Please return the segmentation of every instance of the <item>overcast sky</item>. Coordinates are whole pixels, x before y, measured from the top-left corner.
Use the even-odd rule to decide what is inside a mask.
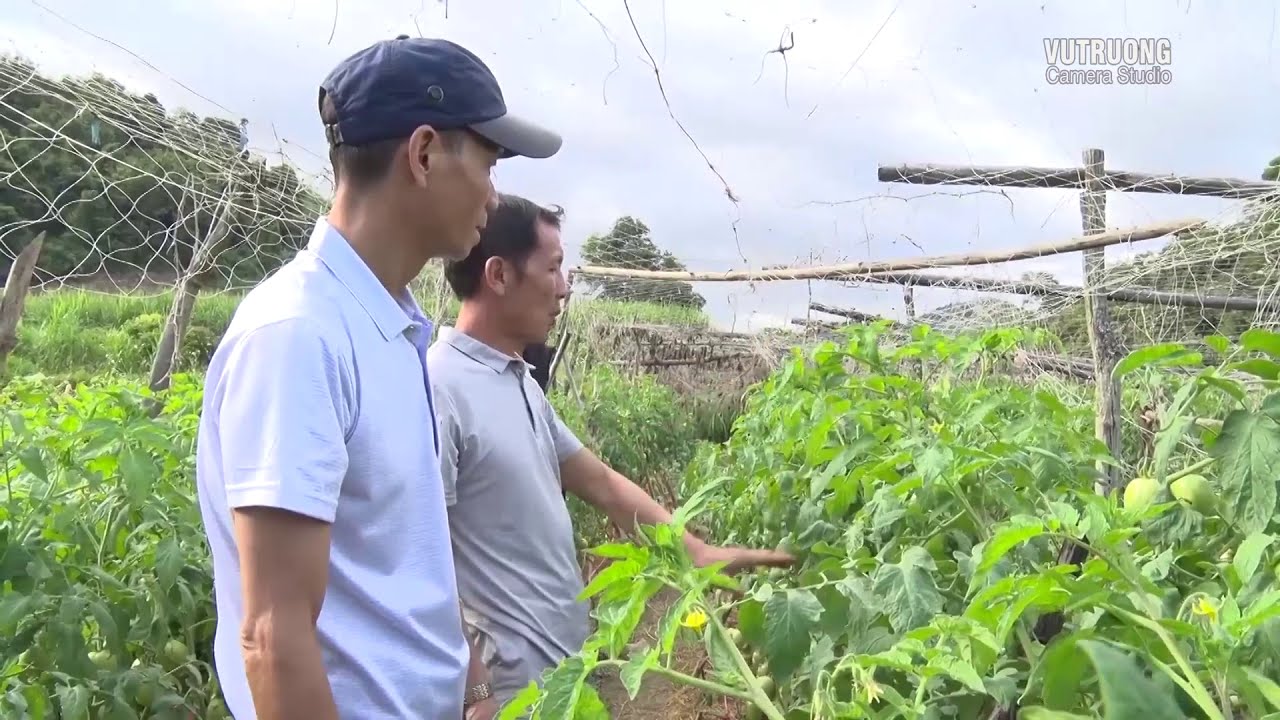
[[[764,0],[629,1],[635,28],[621,0],[451,0],[249,0],[4,0],[0,50],[21,52],[53,73],[102,71],[141,91],[154,92],[167,107],[249,119],[253,152],[284,154],[308,172],[324,173],[324,144],[315,108],[317,83],[340,58],[374,41],[401,33],[446,37],[467,46],[487,61],[503,85],[509,108],[556,127],[566,139],[554,160],[504,160],[495,174],[501,189],[567,208],[564,236],[573,263],[587,234],[606,231],[618,215],[633,214],[651,226],[656,241],[697,271],[753,268],[776,263],[813,264],[1016,247],[1080,234],[1078,194],[1068,190],[1011,190],[1005,195],[877,182],[876,166],[909,163],[1076,166],[1085,147],[1101,147],[1112,169],[1255,178],[1279,150],[1275,2],[1160,0],[872,0],[815,2]],[[1164,37],[1172,42],[1171,83],[1157,86],[1051,86],[1046,80],[1045,37]],[[899,288],[848,289],[830,283],[698,284],[717,323],[744,329],[802,316],[809,298],[898,316],[902,306]],[[1107,221],[1113,227],[1228,212],[1234,203],[1210,199],[1111,193]],[[977,270],[1010,280],[1026,270],[1045,270],[1072,284],[1079,281],[1079,255]],[[918,291],[917,305],[925,309],[958,299],[952,290]],[[740,202],[734,204],[696,147],[701,148]],[[790,32],[795,46],[784,55],[769,53]],[[671,110],[665,105],[648,54],[655,59]]]

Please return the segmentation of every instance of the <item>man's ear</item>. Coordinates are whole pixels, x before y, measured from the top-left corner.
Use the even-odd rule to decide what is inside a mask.
[[[502,258],[494,256],[487,259],[483,269],[483,282],[490,287],[492,291],[499,295],[504,295],[511,280],[509,267]]]
[[[430,172],[434,154],[439,150],[443,142],[439,132],[429,125],[422,125],[415,129],[407,141],[406,149],[412,177],[417,185],[425,184],[426,176]]]

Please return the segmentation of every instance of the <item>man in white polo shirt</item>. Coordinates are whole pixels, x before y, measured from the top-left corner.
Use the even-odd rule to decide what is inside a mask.
[[[495,694],[503,704],[527,684],[580,649],[589,632],[588,605],[576,599],[583,587],[570,516],[561,491],[573,492],[622,527],[670,522],[673,516],[633,482],[607,466],[577,439],[555,412],[520,353],[528,345],[545,342],[566,295],[559,213],[515,196],[502,195],[479,242],[466,259],[446,265],[446,277],[462,304],[455,328],[443,328],[428,355],[440,427],[443,475],[460,590],[470,632],[491,672]],[[686,547],[699,566],[725,561],[728,573],[754,565],[786,566],[794,559],[777,551],[714,546],[686,533]]]
[[[498,159],[512,156],[549,157],[559,150],[560,137],[508,115],[496,78],[475,55],[451,42],[401,37],[363,49],[338,65],[320,86],[319,103],[337,183],[332,210],[318,221],[307,248],[243,299],[208,368],[198,441],[197,474],[199,501],[212,553],[217,610],[215,663],[227,705],[237,720],[432,720],[493,715],[483,666],[472,656],[464,638],[439,467],[439,444],[425,356],[432,329],[406,288],[431,257],[462,258],[474,247],[495,199],[490,172]]]

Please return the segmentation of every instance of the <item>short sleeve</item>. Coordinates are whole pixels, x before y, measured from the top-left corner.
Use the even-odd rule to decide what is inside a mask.
[[[452,507],[457,501],[457,481],[459,470],[460,453],[462,444],[461,437],[461,427],[455,404],[447,392],[440,392],[438,387],[433,389],[440,442],[440,469],[446,505]]]
[[[293,318],[252,329],[236,339],[218,376],[219,403],[216,418],[225,491],[230,507],[265,506],[286,510],[332,523],[348,464],[346,438],[355,421],[354,380],[337,349],[309,321]]]
[[[550,428],[558,462],[563,463],[573,455],[583,448],[583,444],[572,431],[561,419],[549,401],[544,399],[544,406],[548,424]]]

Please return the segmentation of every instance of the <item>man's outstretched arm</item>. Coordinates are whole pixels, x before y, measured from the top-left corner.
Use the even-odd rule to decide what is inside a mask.
[[[607,465],[584,446],[561,461],[561,476],[565,488],[601,511],[626,532],[634,532],[637,523],[647,525],[665,524],[672,521],[672,514],[635,483]],[[722,547],[709,544],[686,530],[684,543],[696,565],[704,566],[722,561],[726,563],[723,572],[732,573],[754,566],[788,566],[795,561],[790,555],[776,550]]]

